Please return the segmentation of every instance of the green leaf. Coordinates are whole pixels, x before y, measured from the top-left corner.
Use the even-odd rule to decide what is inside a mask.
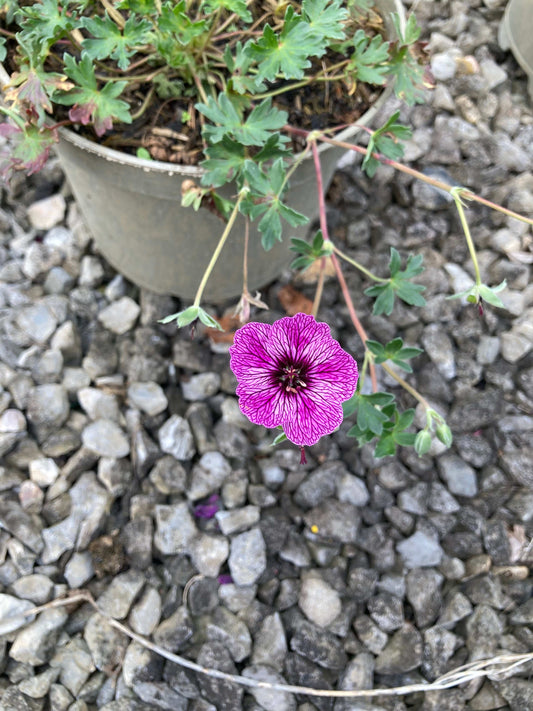
[[[208,146],[205,152],[207,159],[202,162],[202,166],[206,172],[203,175],[201,180],[202,184],[214,187],[218,187],[238,177],[242,174],[246,162],[244,146],[225,135],[221,141]]]
[[[422,294],[425,289],[424,285],[414,284],[409,280],[423,271],[422,263],[423,259],[422,255],[409,255],[405,270],[401,272],[401,259],[397,250],[392,247],[389,268],[391,272],[391,278],[385,283],[380,283],[373,285],[365,290],[365,294],[376,298],[373,310],[374,315],[385,314],[390,315],[394,305],[394,300],[396,296],[410,305],[419,306],[424,306],[426,302]]]
[[[379,161],[372,153],[377,153],[392,160],[399,160],[403,155],[403,146],[397,141],[407,139],[412,135],[411,130],[402,124],[398,123],[399,111],[397,111],[386,121],[384,125],[372,133],[370,139],[362,166],[369,177],[373,177],[379,165]]]
[[[7,39],[4,37],[0,37],[0,62],[4,61],[7,55],[7,51],[6,47]]]
[[[224,330],[218,321],[209,315],[205,310],[198,306],[198,317],[201,322],[205,325],[211,328],[214,328],[218,330],[223,331]]]
[[[104,17],[84,17],[81,22],[83,27],[92,34],[94,38],[85,38],[81,46],[92,59],[112,59],[116,61],[119,68],[123,70],[127,69],[130,63],[130,57],[134,55],[136,51],[135,47],[147,43],[149,39],[149,34],[152,27],[151,23],[132,14],[127,20],[122,31],[117,25],[106,13]]]
[[[157,29],[159,32],[167,35],[167,41],[177,41],[183,47],[194,46],[196,38],[200,38],[208,32],[208,25],[205,19],[194,21],[190,19],[185,0],[181,0],[176,3],[172,0],[168,0],[161,6],[161,10],[157,22]]]
[[[136,152],[136,156],[141,159],[148,160],[152,160],[152,159],[151,155],[147,149],[143,147],[139,147]]]
[[[27,41],[34,42],[39,45],[43,45],[47,49],[58,39],[70,32],[75,27],[76,11],[71,11],[69,7],[71,3],[67,0],[61,4],[55,0],[43,0],[40,2],[36,2],[20,7],[18,14],[18,23],[24,28],[17,34],[17,41]]]
[[[389,419],[388,415],[380,409],[394,402],[394,396],[388,393],[379,392],[368,395],[357,393],[351,400],[347,401],[350,405],[344,404],[343,409],[346,417],[346,412],[352,413],[354,404],[357,412],[357,426],[362,432],[369,431],[374,435],[381,435],[384,425]],[[357,399],[355,403],[353,402],[353,398]]]
[[[380,35],[376,35],[370,40],[363,29],[359,29],[354,35],[352,39],[349,43],[343,43],[343,49],[347,50],[353,44],[353,49],[347,69],[349,72],[354,74],[357,80],[378,86],[384,84],[389,71],[388,64],[389,55],[388,50],[388,43],[384,41]]]
[[[8,179],[14,171],[24,171],[27,175],[31,175],[43,168],[49,156],[51,148],[58,140],[57,131],[48,127],[40,128],[33,124],[26,125],[23,130],[8,123],[0,124],[0,135],[11,138],[11,144],[9,150],[5,153],[0,154],[0,174]]]
[[[479,287],[479,294],[484,301],[494,306],[501,308],[506,308],[504,303],[501,300],[496,294],[496,291],[500,291],[507,285],[505,280],[497,287],[492,288],[482,283]]]
[[[390,73],[394,80],[394,90],[397,96],[408,104],[421,103],[425,101],[423,89],[425,68],[415,54],[414,49],[419,39],[421,31],[417,24],[414,14],[409,15],[404,31],[402,29],[399,15],[393,13],[392,18],[399,38],[398,42],[392,43],[389,63]]]
[[[220,9],[226,10],[230,13],[233,13],[246,22],[251,22],[253,18],[252,14],[248,9],[245,0],[205,0],[201,5],[201,10],[209,13],[213,13]]]
[[[274,446],[279,444],[287,440],[287,435],[283,432],[276,436],[276,437],[272,443],[271,442],[271,446]]]
[[[273,81],[279,78],[290,79],[303,79],[305,70],[311,66],[310,57],[323,55],[325,51],[325,43],[317,38],[309,24],[300,16],[296,14],[293,7],[289,5],[286,11],[282,31],[278,37],[268,23],[264,28],[263,35],[255,42],[250,40],[246,45],[245,50],[251,58],[257,61],[258,71],[258,78]]]
[[[86,53],[82,52],[80,63],[76,61],[72,55],[64,54],[65,73],[78,85],[66,93],[60,92],[55,93],[53,98],[58,103],[66,105],[74,105],[69,114],[71,120],[80,122],[84,124],[93,123],[97,135],[101,136],[112,127],[113,118],[124,123],[131,123],[132,119],[130,113],[128,104],[124,101],[117,98],[126,86],[127,81],[109,82],[99,90],[92,61]]]
[[[348,11],[344,8],[341,0],[303,0],[302,5],[302,15],[309,25],[312,34],[320,41],[333,40],[331,39],[342,40],[346,37],[343,23],[348,16]]]
[[[263,146],[271,137],[271,132],[281,128],[286,124],[288,116],[286,112],[273,107],[270,98],[265,99],[253,109],[249,115],[244,119],[242,113],[242,108],[236,105],[236,101],[229,97],[224,93],[220,93],[217,101],[213,97],[209,97],[206,104],[200,103],[196,104],[197,110],[204,114],[212,123],[205,126],[203,132],[206,139],[211,143],[218,143],[225,135],[246,146]]]
[[[403,342],[401,338],[396,338],[389,342],[384,346],[378,342],[374,341],[368,339],[365,343],[366,346],[374,356],[374,360],[377,365],[389,360],[394,363],[407,372],[412,372],[412,368],[406,361],[418,355],[423,352],[421,349],[413,347],[403,347]]]
[[[196,306],[191,306],[184,310],[167,316],[157,322],[166,324],[176,320],[179,328],[189,325],[199,317],[200,307]]]

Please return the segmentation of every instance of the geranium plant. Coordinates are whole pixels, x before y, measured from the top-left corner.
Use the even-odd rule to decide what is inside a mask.
[[[303,448],[336,428],[345,416],[357,412],[357,420],[350,432],[361,444],[375,440],[377,457],[394,453],[398,445],[413,445],[420,455],[428,451],[435,436],[449,447],[452,434],[443,419],[398,373],[411,371],[410,360],[421,352],[396,338],[385,345],[368,338],[359,321],[341,269],[341,260],[360,270],[370,282],[365,294],[374,298],[374,314],[390,314],[397,299],[415,307],[424,305],[423,287],[412,280],[422,271],[421,257],[391,251],[388,275],[374,275],[342,251],[329,239],[318,144],[323,142],[363,153],[362,167],[371,177],[382,161],[449,192],[455,201],[475,268],[475,281],[464,297],[481,308],[483,301],[502,307],[497,291],[482,283],[462,201],[480,199],[467,190],[452,188],[397,163],[402,155],[401,139],[411,135],[395,113],[377,131],[362,127],[368,137],[368,147],[348,145],[334,138],[338,130],[354,123],[385,86],[393,84],[397,95],[409,103],[423,100],[426,77],[420,31],[412,14],[405,23],[393,15],[396,38],[389,42],[382,17],[372,9],[372,0],[178,0],[43,0],[31,3],[8,0],[3,6],[4,28],[0,30],[0,55],[11,75],[1,110],[9,121],[0,125],[0,132],[10,137],[9,147],[0,158],[0,168],[7,178],[15,169],[32,173],[43,165],[62,125],[107,144],[149,158],[201,165],[205,169],[200,184],[188,184],[181,200],[196,210],[210,207],[226,222],[191,306],[163,320],[193,329],[197,321],[216,328],[219,323],[201,306],[205,285],[240,213],[249,223],[256,220],[266,252],[282,237],[283,224],[294,227],[309,219],[289,206],[285,197],[294,169],[311,153],[316,171],[320,229],[310,240],[292,239],[296,270],[319,265],[313,315],[283,319],[272,326],[249,324],[236,334],[230,360],[238,378],[241,407],[253,422],[284,429],[282,435]],[[334,267],[355,328],[363,341],[359,381],[355,361],[332,340],[327,327],[316,322],[327,263]],[[399,412],[393,394],[377,391],[375,365],[380,365],[426,409],[427,425],[418,433],[413,431],[414,410]],[[247,233],[239,315],[247,322],[252,309],[267,306],[249,293],[246,276]],[[217,191],[228,183],[233,186],[233,199],[223,198]],[[362,389],[369,373],[373,392]]]

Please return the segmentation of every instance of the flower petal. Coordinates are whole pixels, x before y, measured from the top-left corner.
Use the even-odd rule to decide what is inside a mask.
[[[302,394],[298,394],[294,399],[296,407],[292,415],[281,423],[288,440],[299,446],[310,446],[318,442],[321,437],[331,433],[340,426],[343,420],[342,406],[338,403],[329,403],[320,398],[316,399],[309,393]]]

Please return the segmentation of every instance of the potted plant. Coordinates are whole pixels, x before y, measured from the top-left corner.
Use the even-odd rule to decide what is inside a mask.
[[[372,176],[381,162],[448,193],[457,211],[473,267],[474,279],[466,291],[452,296],[476,305],[482,317],[485,303],[503,308],[499,295],[506,281],[493,288],[484,283],[465,213],[465,200],[473,200],[533,225],[533,221],[498,206],[460,186],[452,186],[398,163],[403,151],[398,140],[411,135],[395,113],[373,132],[366,125],[367,107],[393,87],[405,101],[418,101],[425,75],[414,16],[405,21],[399,0],[376,0],[377,15],[365,0],[306,0],[293,4],[236,0],[202,0],[198,3],[151,0],[102,0],[100,5],[74,0],[63,5],[47,0],[18,8],[10,3],[3,55],[12,76],[4,78],[7,105],[1,108],[12,124],[0,124],[0,131],[12,139],[2,170],[37,170],[58,137],[61,160],[102,253],[131,279],[154,290],[195,298],[192,304],[162,320],[195,329],[197,321],[216,328],[220,325],[203,307],[204,299],[219,300],[240,293],[239,313],[246,322],[252,307],[266,306],[250,290],[273,279],[286,262],[287,246],[281,243],[282,221],[289,223],[295,269],[315,268],[317,290],[308,319],[303,313],[268,324],[246,324],[236,336],[231,355],[242,411],[255,423],[283,430],[275,441],[287,437],[303,449],[334,430],[346,416],[357,412],[357,421],[348,433],[361,444],[376,441],[375,457],[393,454],[398,446],[413,445],[419,455],[449,447],[453,438],[446,422],[401,374],[413,372],[409,361],[422,351],[396,338],[383,344],[368,337],[358,317],[340,263],[349,263],[373,283],[363,292],[374,299],[373,315],[390,315],[397,300],[412,306],[424,306],[423,285],[415,282],[422,269],[422,255],[402,255],[392,247],[388,275],[373,274],[329,238],[324,194],[339,155],[350,149],[364,156],[362,168]],[[335,272],[354,327],[363,343],[359,365],[333,341],[327,325],[316,322],[327,267]],[[399,410],[394,394],[378,390],[377,364],[418,402],[423,415],[415,432],[415,409]],[[320,229],[309,242],[303,239],[309,219],[319,216]],[[369,133],[367,148],[350,142],[358,129]],[[108,148],[119,139],[131,153]]]
[[[7,4],[6,29],[0,37],[0,57],[9,74],[2,74],[8,116],[14,148],[4,159],[4,174],[16,169],[37,170],[56,141],[60,160],[100,252],[124,275],[151,290],[192,298],[240,185],[251,185],[251,193],[240,205],[237,223],[205,290],[206,298],[217,301],[240,294],[245,216],[253,218],[248,243],[248,285],[251,290],[273,280],[288,263],[288,240],[281,241],[281,222],[288,223],[291,236],[304,237],[310,220],[317,217],[313,164],[304,140],[285,128],[310,130],[344,124],[339,140],[350,140],[384,101],[393,84],[401,96],[413,102],[424,71],[414,50],[419,32],[412,16],[406,25],[401,0],[304,0],[295,3],[234,0],[203,0],[199,3],[149,0],[43,2]],[[324,188],[328,185],[343,149],[321,145]],[[197,213],[180,205],[185,190],[184,204],[194,203]],[[267,260],[261,258],[265,246],[270,252]]]

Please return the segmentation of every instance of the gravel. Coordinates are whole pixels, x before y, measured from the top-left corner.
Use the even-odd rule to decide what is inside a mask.
[[[329,195],[328,214],[334,237],[352,257],[382,275],[392,247],[424,255],[427,306],[417,311],[396,307],[388,321],[370,316],[371,306],[357,277],[350,275],[360,317],[370,337],[384,341],[400,334],[407,344],[426,348],[406,377],[449,422],[455,437],[450,451],[435,446],[423,459],[405,450],[381,460],[346,436],[353,417],[333,435],[307,451],[308,464],[300,466],[300,451],[287,443],[271,448],[272,434],[251,424],[239,411],[225,344],[213,346],[202,331],[194,340],[157,320],[179,308],[175,299],[140,290],[115,272],[95,250],[55,158],[39,174],[17,180],[0,194],[0,636],[0,705],[7,711],[156,711],[491,711],[523,711],[533,707],[531,664],[451,690],[367,700],[338,700],[244,687],[181,668],[123,635],[103,617],[108,614],[159,646],[202,665],[261,681],[340,689],[365,689],[432,681],[460,665],[495,655],[528,653],[532,650],[533,422],[533,310],[531,229],[472,203],[467,213],[484,281],[495,285],[506,278],[510,289],[500,294],[508,310],[486,307],[482,318],[474,306],[445,297],[472,285],[473,269],[449,195],[382,167],[372,182],[361,175],[359,161],[345,161]],[[402,109],[402,120],[414,128],[405,155],[429,176],[467,187],[512,209],[533,212],[533,112],[526,98],[526,80],[511,56],[497,47],[497,32],[505,0],[416,3],[437,84],[424,104]],[[361,354],[336,284],[326,281],[319,318],[330,322],[344,347]],[[27,615],[31,608],[80,589],[89,590],[102,614],[83,602]],[[262,295],[275,309],[283,277]],[[395,382],[386,376],[382,387],[398,393]],[[408,395],[401,393],[403,406],[415,406]],[[296,285],[312,300],[313,288]],[[386,114],[398,108],[391,99]]]

